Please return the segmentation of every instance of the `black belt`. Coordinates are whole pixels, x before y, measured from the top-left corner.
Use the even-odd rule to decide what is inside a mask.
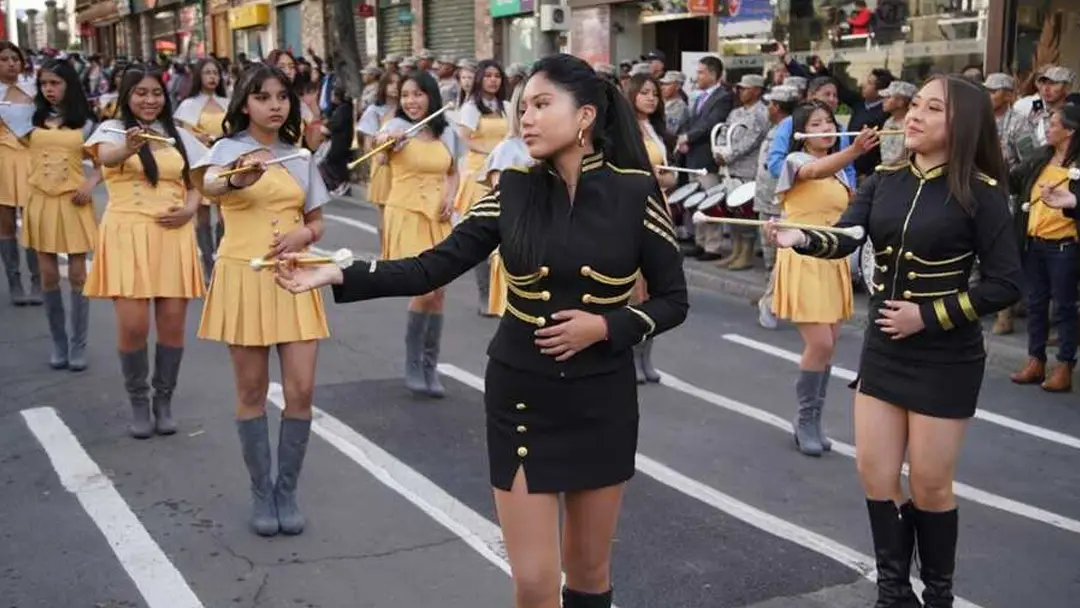
[[[1031,241],[1049,245],[1063,245],[1077,243],[1077,237],[1070,237],[1058,239],[1046,239],[1038,237],[1029,237]]]

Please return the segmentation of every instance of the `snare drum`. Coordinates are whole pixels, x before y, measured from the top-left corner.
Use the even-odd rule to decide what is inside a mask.
[[[701,203],[698,207],[698,210],[711,217],[725,217],[726,215],[724,206],[721,204],[727,194],[724,190],[720,190],[711,195],[706,194],[706,198]]]
[[[725,203],[728,210],[728,214],[732,217],[749,219],[753,219],[755,215],[752,204],[755,196],[756,186],[756,182],[746,182],[733,189],[729,194]]]
[[[695,192],[683,201],[682,205],[685,210],[693,210],[708,197],[705,192]]]
[[[682,203],[700,188],[700,182],[693,181],[682,186],[673,191],[668,198],[668,202],[673,205]]]

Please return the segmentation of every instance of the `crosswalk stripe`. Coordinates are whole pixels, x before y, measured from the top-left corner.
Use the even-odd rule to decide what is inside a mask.
[[[1010,429],[1014,431],[1076,449],[1080,449],[1080,438],[1025,422],[1006,416],[987,411],[980,407],[975,414],[975,418]],[[800,363],[801,356],[797,353],[783,349],[737,334],[725,334],[722,339],[795,363]],[[854,381],[857,376],[856,372],[837,366],[833,366],[832,371],[833,376],[849,382]]]
[[[323,217],[332,221],[350,226],[372,234],[378,234],[378,230],[374,225],[347,217],[333,214],[324,214]]]
[[[21,411],[25,422],[48,456],[64,488],[73,494],[102,533],[121,564],[150,608],[204,608],[202,603],[126,503],[109,479],[92,459],[52,407],[40,407]]]
[[[636,457],[636,468],[644,474],[669,487],[740,520],[758,529],[801,546],[835,561],[853,570],[870,581],[876,581],[875,563],[872,558],[836,541],[761,510],[687,476],[639,452]],[[484,383],[482,378],[452,364],[440,363],[438,367],[440,372],[480,392],[484,392]],[[954,604],[959,608],[980,608],[975,603],[957,597]],[[912,583],[916,590],[921,592],[922,582],[913,578]]]
[[[977,503],[1068,531],[1080,534],[1080,521],[1076,520],[977,488],[955,480],[953,486],[954,493],[958,496]],[[665,372],[661,372],[661,384],[726,410],[743,415],[777,428],[787,433],[792,433],[791,421],[775,415],[770,412],[745,404],[691,384]],[[833,439],[832,451],[855,459],[855,449],[852,445]],[[908,468],[905,464],[902,474],[908,475]]]

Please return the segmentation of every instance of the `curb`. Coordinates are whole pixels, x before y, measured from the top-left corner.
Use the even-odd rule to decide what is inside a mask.
[[[765,287],[757,281],[752,279],[752,274],[746,273],[744,279],[732,273],[722,274],[705,271],[695,267],[696,261],[683,265],[689,287],[720,293],[734,298],[745,299],[748,304],[752,305],[765,294]],[[997,370],[1011,372],[1023,366],[1028,359],[1026,346],[1012,344],[1000,337],[984,332],[984,338],[987,354],[987,365]],[[862,302],[856,301],[854,315],[844,324],[861,331],[866,329],[869,323],[868,312]],[[360,206],[371,206],[362,198],[365,191],[364,185],[353,183],[350,196],[333,199]]]

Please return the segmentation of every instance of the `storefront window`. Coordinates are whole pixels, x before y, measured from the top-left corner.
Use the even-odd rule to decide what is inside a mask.
[[[937,72],[960,72],[971,66],[982,67],[986,48],[986,29],[989,0],[777,0],[774,32],[780,40],[786,40],[790,51],[802,56],[819,55],[825,60],[848,65],[848,71],[854,78],[873,68],[884,67],[908,81],[918,82]]]
[[[506,32],[506,58],[506,66],[517,62],[529,65],[538,59],[536,49],[535,42],[538,35],[538,26],[537,19],[532,16],[511,18],[508,22]]]
[[[1076,73],[1080,73],[1080,5],[1074,0],[1017,0],[1013,5],[1015,28],[1010,57],[1008,59],[1010,69],[1023,81],[1039,66],[1052,63],[1069,67]],[[1034,89],[1030,87],[1023,93],[1033,93]]]

